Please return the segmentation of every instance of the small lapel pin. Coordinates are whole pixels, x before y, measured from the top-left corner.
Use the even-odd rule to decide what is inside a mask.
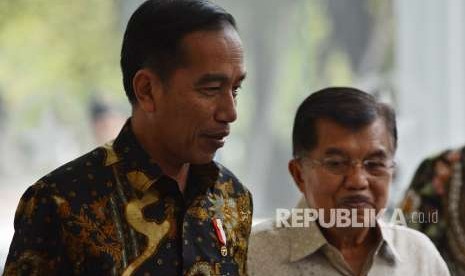
[[[213,219],[213,223],[215,230],[216,235],[221,245],[220,252],[223,257],[227,256],[226,240],[226,236],[224,231],[221,219],[216,219]]]

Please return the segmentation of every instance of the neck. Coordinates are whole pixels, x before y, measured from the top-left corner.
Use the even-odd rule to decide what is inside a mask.
[[[133,113],[133,117],[131,120],[132,131],[133,131],[138,141],[141,145],[143,149],[147,152],[152,160],[160,167],[164,174],[172,178],[177,181],[179,189],[182,193],[185,190],[187,178],[189,170],[190,164],[188,163],[176,161],[174,158],[170,158],[171,154],[164,153],[160,147],[161,143],[157,141],[156,137],[152,137],[147,130],[147,126],[140,120],[134,118],[136,117]]]
[[[359,275],[361,274],[363,269],[366,265],[368,260],[371,259],[373,250],[376,246],[377,241],[379,236],[376,228],[334,228],[322,230],[322,231],[330,244],[334,245],[339,251],[354,274]]]
[[[174,179],[178,184],[179,190],[183,193],[186,187],[187,180],[190,164],[188,163],[184,163],[181,168],[175,171],[174,170],[169,172],[167,170],[163,170],[163,167],[162,169],[165,173],[168,176]]]

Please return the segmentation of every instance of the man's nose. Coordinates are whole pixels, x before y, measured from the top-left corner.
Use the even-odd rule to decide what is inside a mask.
[[[232,90],[230,90],[222,97],[220,97],[215,116],[215,119],[220,122],[225,123],[231,123],[235,121],[237,119],[236,102],[235,98],[232,92]]]
[[[368,174],[361,163],[357,162],[357,163],[353,164],[345,176],[344,183],[345,187],[349,189],[358,189],[356,190],[368,188],[369,183],[368,178]]]

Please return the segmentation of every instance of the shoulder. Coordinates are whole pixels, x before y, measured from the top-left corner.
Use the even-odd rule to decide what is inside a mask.
[[[288,243],[289,243],[287,235],[287,228],[277,228],[275,220],[270,219],[265,221],[254,226],[252,230],[249,242],[249,253],[252,257],[256,257],[261,256],[263,252],[273,252],[273,254],[280,255],[279,253],[283,253],[287,254],[284,249],[288,248]]]
[[[424,247],[434,247],[434,246],[428,237],[424,234],[416,230],[401,225],[397,225],[389,223],[384,222],[380,224],[382,228],[383,234],[387,236],[386,238],[390,239],[393,243],[400,244],[403,242],[407,242],[411,244],[413,243],[419,246]]]
[[[52,171],[42,178],[42,180],[49,181],[56,181],[65,178],[74,177],[79,175],[85,172],[90,172],[98,170],[100,167],[104,167],[104,162],[106,153],[104,147],[99,147],[71,161],[64,164]]]
[[[400,256],[400,258],[409,262],[416,262],[420,265],[429,266],[434,266],[442,269],[442,268],[446,267],[445,263],[440,254],[430,239],[424,234],[416,230],[404,226],[384,223],[381,223],[381,227],[386,240],[391,244]]]
[[[111,176],[111,168],[105,165],[105,160],[107,153],[104,147],[99,147],[61,166],[39,179],[36,183],[32,185],[24,192],[20,202],[29,202],[29,205],[35,202],[54,202],[66,199],[77,204],[84,199],[90,199],[92,195],[96,194],[102,196],[111,192],[111,188],[106,185]]]
[[[218,167],[219,171],[219,175],[217,184],[230,186],[232,187],[235,193],[240,194],[247,194],[251,198],[251,194],[247,187],[243,184],[242,183],[230,170],[218,162],[215,162],[215,165]]]
[[[99,147],[61,166],[44,176],[38,181],[44,185],[59,190],[77,187],[77,186],[82,187],[88,185],[92,185],[99,182],[108,175],[109,167],[105,164],[108,153],[104,147]]]
[[[381,222],[380,225],[382,229],[383,234],[387,240],[391,241],[395,247],[400,247],[415,244],[415,246],[423,248],[434,248],[434,246],[428,237],[424,234],[416,230],[409,228],[405,226],[392,224],[391,223]]]
[[[253,238],[259,240],[263,240],[274,239],[278,237],[283,239],[285,232],[286,234],[286,228],[282,227],[276,227],[276,221],[273,219],[268,219],[254,226],[252,232]]]
[[[59,167],[40,179],[23,193],[18,205],[15,217],[15,226],[25,225],[26,228],[31,222],[35,225],[42,225],[45,219],[56,223],[58,218],[69,218],[71,213],[79,214],[82,209],[96,201],[102,198],[106,198],[112,191],[111,185],[108,185],[112,173],[108,166],[105,166],[106,149],[100,147],[82,156]],[[52,225],[51,222],[46,225]]]
[[[275,220],[271,219],[258,224],[253,227],[249,241],[248,259],[249,275],[271,275],[287,265],[285,265],[289,260],[290,254],[289,250],[290,250],[289,240],[287,236],[287,228],[277,228],[276,225]]]

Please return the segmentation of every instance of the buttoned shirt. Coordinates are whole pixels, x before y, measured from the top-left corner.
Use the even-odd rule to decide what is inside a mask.
[[[353,276],[354,274],[338,249],[327,241],[316,222],[310,222],[308,227],[277,227],[275,220],[269,220],[254,227],[249,243],[249,252],[248,257],[249,275],[285,275],[289,276],[300,275],[331,276],[336,275]],[[385,275],[394,276],[420,275],[443,276],[449,275],[447,266],[434,246],[428,238],[419,232],[402,226],[387,224],[379,220],[377,226],[379,230],[381,239],[369,258],[365,262],[360,275],[366,275],[381,276]]]
[[[15,232],[4,271],[4,275],[244,275],[246,271],[247,242],[250,232],[252,209],[251,195],[232,173],[216,162],[203,165],[190,165],[185,192],[181,193],[175,180],[165,175],[158,166],[141,147],[131,129],[131,124],[129,119],[115,141],[97,149],[59,168],[41,179],[24,193],[18,206],[15,218]],[[213,221],[223,222],[215,229]],[[220,238],[222,230],[226,239]]]

